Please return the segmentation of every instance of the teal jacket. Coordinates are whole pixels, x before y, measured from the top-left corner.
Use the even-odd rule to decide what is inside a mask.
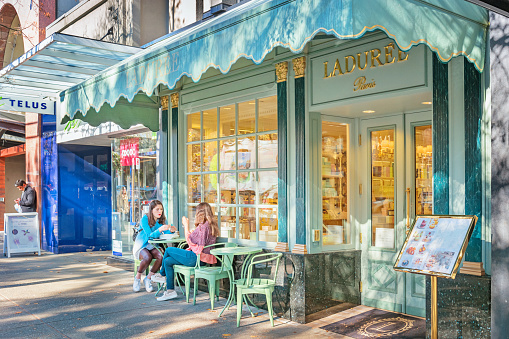
[[[157,229],[162,226],[157,220],[153,227],[150,227],[147,215],[144,215],[140,222],[140,231],[137,236],[133,246],[133,254],[136,258],[136,254],[142,249],[148,246],[148,240],[156,239],[160,237],[162,233],[171,234],[170,230],[161,232]]]

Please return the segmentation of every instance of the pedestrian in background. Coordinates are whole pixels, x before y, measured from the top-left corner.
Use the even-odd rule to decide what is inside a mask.
[[[22,213],[31,212],[36,212],[37,208],[37,197],[36,192],[31,186],[27,185],[25,181],[19,178],[15,183],[15,185],[22,193],[21,197],[15,200],[15,203],[19,205]]]

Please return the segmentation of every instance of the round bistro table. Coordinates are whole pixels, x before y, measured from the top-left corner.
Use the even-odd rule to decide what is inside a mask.
[[[217,257],[222,255],[223,259],[219,259],[224,263],[222,264],[226,263],[227,272],[228,272],[230,283],[230,289],[228,299],[225,305],[219,315],[219,318],[225,310],[228,309],[232,302],[234,293],[234,277],[233,262],[234,256],[239,255],[247,255],[242,265],[241,272],[241,279],[245,277],[248,266],[246,265],[250,260],[253,255],[262,252],[264,248],[256,247],[220,247],[220,248],[211,249],[210,253]],[[231,262],[225,261],[224,256],[231,256]],[[246,305],[250,306],[246,302]]]

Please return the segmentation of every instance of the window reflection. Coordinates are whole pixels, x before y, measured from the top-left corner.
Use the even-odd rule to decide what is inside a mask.
[[[188,206],[193,206],[202,201],[216,204],[220,222],[220,233],[222,237],[267,241],[277,241],[278,165],[277,107],[277,97],[273,96],[209,109],[188,115],[187,125],[188,131],[186,151],[187,173]]]
[[[262,171],[258,173],[258,182],[259,202],[260,204],[277,205],[278,201],[278,171]]]
[[[263,134],[258,136],[258,150],[259,168],[277,168],[278,164],[278,137],[277,133],[272,133],[270,134]]]
[[[238,104],[238,134],[250,134],[255,132],[255,124],[256,104],[255,100],[241,103]]]
[[[348,177],[349,179],[348,166],[349,126],[346,124],[324,121],[322,124],[322,192],[323,220],[323,245],[333,245],[346,244],[350,243],[350,234],[348,192]]]
[[[395,201],[394,190],[394,129],[389,130],[371,131],[371,194],[372,246],[390,248],[394,248],[394,222],[395,208],[394,201]]]
[[[202,113],[198,112],[197,113],[189,114],[187,117],[187,131],[188,129],[187,140],[188,142],[197,141],[201,140],[201,114]]]
[[[230,136],[235,135],[235,125],[236,121],[235,116],[235,105],[228,105],[230,106],[221,107],[220,110],[220,137]]]

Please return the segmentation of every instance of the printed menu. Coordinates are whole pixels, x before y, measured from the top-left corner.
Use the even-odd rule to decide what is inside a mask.
[[[456,272],[452,271],[458,266],[457,261],[461,259],[477,219],[475,216],[418,216],[413,225],[412,230],[398,256],[398,258],[394,266],[395,270],[441,276],[454,278]]]

